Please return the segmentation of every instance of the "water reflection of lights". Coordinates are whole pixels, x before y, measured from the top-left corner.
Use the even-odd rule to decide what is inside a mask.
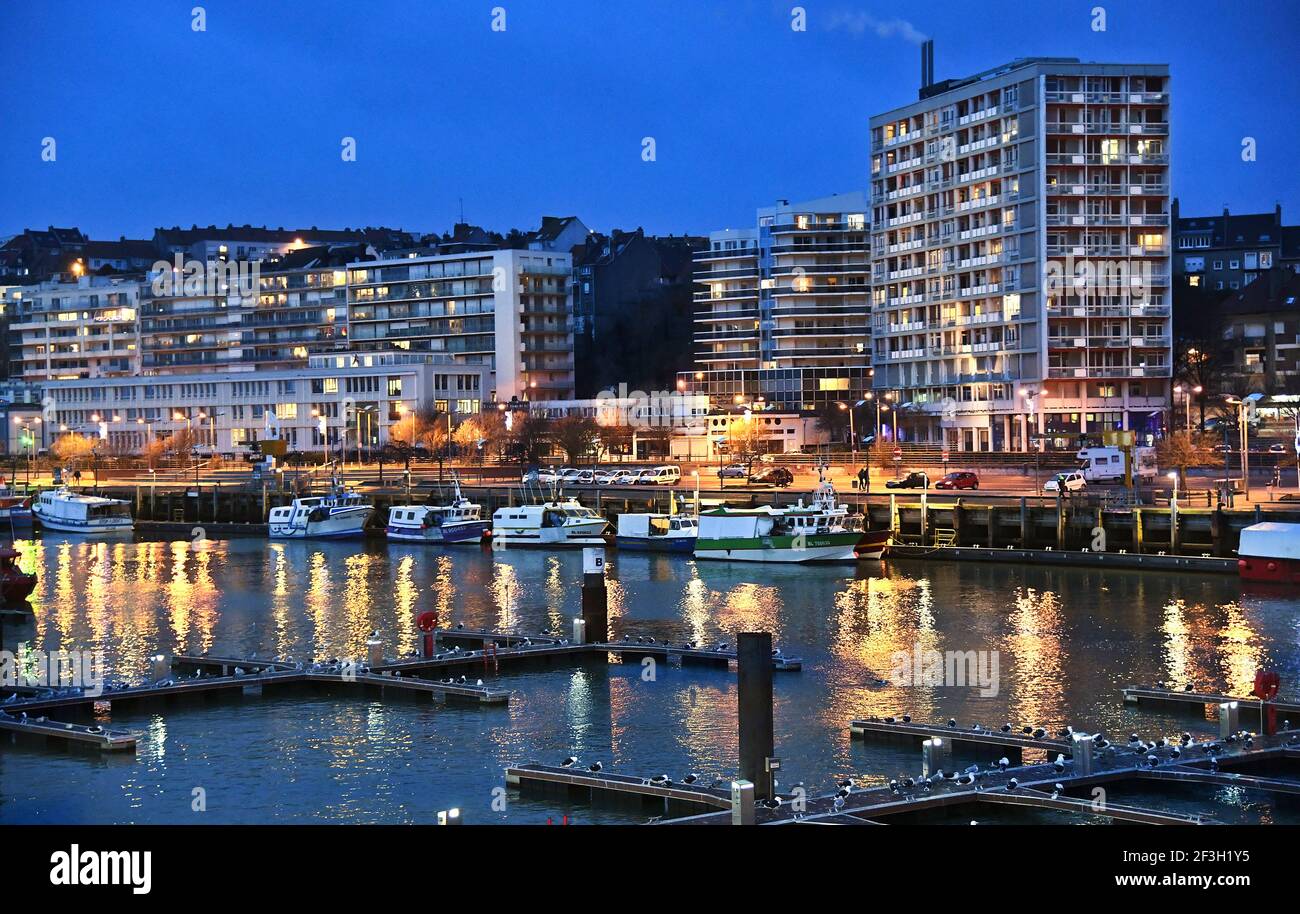
[[[402,556],[397,563],[393,589],[398,656],[405,656],[416,648],[416,633],[415,618],[418,613],[419,589],[414,580],[415,557],[408,554]],[[445,586],[450,587],[450,560],[443,556],[438,559],[437,582],[434,592],[437,610],[442,618],[442,604],[446,601],[443,593],[444,579],[448,579]]]
[[[517,617],[516,611],[518,606],[520,586],[516,569],[513,565],[498,562],[493,565],[492,580],[488,587],[494,612],[493,616],[499,630],[507,632],[506,622]]]
[[[1220,607],[1226,616],[1218,631],[1218,641],[1221,646],[1222,660],[1222,673],[1227,683],[1227,691],[1231,694],[1242,695],[1247,694],[1253,689],[1256,672],[1261,668],[1263,656],[1259,647],[1258,637],[1238,602],[1231,602]]]
[[[1179,684],[1193,681],[1194,660],[1190,635],[1190,628],[1185,617],[1186,605],[1182,599],[1169,600],[1164,606],[1162,629],[1164,636],[1165,670],[1169,680]]]
[[[684,622],[688,627],[688,640],[702,643],[707,639],[707,635],[712,618],[711,605],[711,594],[707,585],[699,576],[697,567],[691,562],[690,577],[683,589],[683,595],[680,604],[680,613]]]
[[[1059,596],[1051,591],[1037,591],[1032,588],[1017,588],[1010,620],[1011,629],[1004,642],[1011,662],[1000,662],[1000,676],[1003,689],[1010,687],[1008,710],[1012,720],[1033,721],[1036,725],[1063,724],[1066,718],[1064,688],[1061,602]]]

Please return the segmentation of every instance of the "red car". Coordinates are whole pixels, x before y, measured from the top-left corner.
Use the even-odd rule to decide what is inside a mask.
[[[979,489],[979,478],[974,472],[964,471],[960,471],[947,474],[934,484],[936,489]]]

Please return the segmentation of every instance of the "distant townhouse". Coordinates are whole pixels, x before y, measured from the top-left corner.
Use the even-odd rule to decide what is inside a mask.
[[[1260,392],[1267,394],[1300,394],[1300,272],[1275,266],[1241,290],[1230,295],[1222,304],[1222,343],[1220,383],[1237,393]]]
[[[1198,288],[1210,292],[1230,293],[1244,288],[1275,266],[1300,271],[1300,226],[1284,226],[1280,202],[1271,213],[1232,214],[1226,205],[1218,216],[1188,216],[1180,213],[1179,202],[1176,198],[1172,204],[1174,240],[1173,271],[1176,289],[1182,287]]]

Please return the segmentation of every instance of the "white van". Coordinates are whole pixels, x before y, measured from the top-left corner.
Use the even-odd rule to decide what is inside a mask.
[[[637,484],[654,485],[675,485],[681,478],[680,469],[676,466],[666,465],[642,470],[637,479]]]
[[[1125,456],[1123,450],[1117,447],[1090,447],[1080,450],[1077,454],[1080,464],[1079,470],[1088,482],[1122,482],[1125,474]],[[1137,447],[1133,449],[1135,465],[1134,474],[1139,481],[1153,481],[1157,474],[1157,467],[1154,448],[1146,447]]]

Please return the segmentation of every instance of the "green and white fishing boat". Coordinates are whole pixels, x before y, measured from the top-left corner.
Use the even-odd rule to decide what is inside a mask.
[[[847,507],[837,503],[833,485],[824,477],[808,506],[802,502],[790,507],[763,506],[751,509],[720,508],[699,514],[699,531],[694,553],[697,559],[787,563],[848,562],[880,558],[888,546],[889,530],[863,531],[859,516],[849,514]]]

